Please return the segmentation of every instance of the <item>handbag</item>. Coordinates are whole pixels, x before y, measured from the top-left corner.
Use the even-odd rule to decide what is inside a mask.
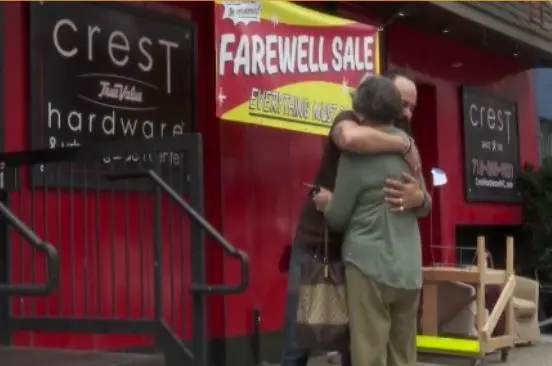
[[[299,299],[297,311],[296,338],[296,344],[300,349],[324,351],[348,350],[349,340],[349,333],[348,329],[349,321],[348,310],[346,302],[345,269],[344,263],[340,260],[329,261],[328,230],[326,226],[324,230],[323,256],[316,254],[314,256],[306,255],[302,257],[299,293]]]

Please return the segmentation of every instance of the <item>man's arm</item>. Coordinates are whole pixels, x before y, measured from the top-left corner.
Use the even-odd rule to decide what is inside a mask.
[[[361,178],[359,175],[359,170],[355,163],[354,157],[347,154],[342,154],[340,158],[337,173],[334,190],[332,197],[324,211],[325,218],[330,228],[335,231],[342,232],[346,230],[353,212],[358,195],[360,191],[361,183]]]
[[[360,126],[352,121],[346,120],[337,123],[332,130],[331,137],[334,142],[341,150],[359,153],[366,153],[370,154],[381,153],[401,153],[406,154],[410,148],[410,141],[399,135],[392,135],[368,126]]]
[[[419,179],[421,187],[420,187],[424,195],[424,200],[422,205],[417,208],[414,209],[414,213],[416,214],[416,217],[421,218],[426,217],[430,212],[432,208],[432,199],[430,195],[427,191],[425,181],[422,174],[420,174],[420,179]]]

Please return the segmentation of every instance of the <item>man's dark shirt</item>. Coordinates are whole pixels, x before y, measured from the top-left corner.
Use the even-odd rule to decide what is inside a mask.
[[[325,222],[323,213],[317,211],[311,196],[306,199],[299,221],[294,243],[300,248],[309,253],[317,253],[323,255],[324,251],[324,238]],[[333,192],[334,187],[338,163],[340,157],[341,151],[331,137],[333,129],[341,122],[348,120],[360,123],[356,115],[351,111],[341,111],[335,118],[328,138],[327,138],[321,163],[314,184],[327,189]],[[335,259],[340,257],[341,253],[342,234],[329,231],[329,237],[328,246],[330,259]]]

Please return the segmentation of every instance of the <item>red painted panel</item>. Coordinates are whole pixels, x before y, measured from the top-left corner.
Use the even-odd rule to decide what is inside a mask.
[[[441,35],[431,35],[411,29],[395,26],[390,29],[388,49],[390,62],[399,67],[411,69],[420,83],[419,109],[415,113],[413,132],[418,141],[424,164],[425,179],[430,182],[430,167],[440,167],[448,173],[449,184],[434,193],[434,216],[421,222],[426,264],[431,261],[428,248],[432,228],[434,245],[455,246],[455,226],[459,224],[516,224],[520,222],[520,211],[518,206],[489,204],[467,204],[464,199],[461,108],[459,90],[460,85],[470,85],[487,89],[517,101],[519,110],[521,160],[537,163],[536,120],[532,83],[528,72],[517,62],[452,42]],[[252,332],[251,312],[253,307],[260,306],[264,318],[263,331],[281,329],[285,302],[286,276],[278,272],[277,264],[282,251],[292,239],[298,215],[306,194],[301,182],[312,180],[320,162],[323,138],[238,124],[222,123],[221,129],[224,229],[227,236],[250,254],[253,274],[252,284],[247,294],[227,299],[228,322],[227,337],[245,334]],[[238,267],[227,260],[225,264],[226,282],[238,282]]]
[[[198,108],[199,130],[204,133],[205,193],[207,218],[235,244],[249,253],[252,267],[252,283],[248,293],[238,296],[229,296],[224,303],[221,298],[210,299],[210,332],[213,337],[234,336],[252,332],[252,309],[258,305],[263,315],[263,331],[281,329],[287,276],[278,271],[278,260],[285,247],[292,241],[298,215],[306,193],[302,183],[313,179],[320,160],[323,138],[252,126],[219,122],[214,116],[214,47],[209,46],[214,40],[212,4],[192,3],[178,4],[189,10],[199,29],[199,85]],[[455,245],[454,228],[456,224],[508,224],[520,222],[519,209],[513,206],[478,204],[466,204],[464,200],[459,84],[467,84],[482,87],[516,100],[519,106],[522,161],[537,162],[536,117],[531,78],[515,61],[502,58],[453,43],[442,37],[393,26],[389,38],[389,58],[393,64],[413,69],[421,81],[431,86],[421,100],[415,119],[415,133],[421,146],[426,173],[431,166],[438,165],[448,173],[450,183],[436,195],[436,218],[433,229],[436,240],[448,245]],[[5,4],[5,42],[6,46],[5,115],[7,130],[6,146],[8,150],[20,150],[28,147],[27,132],[27,21],[23,3]],[[143,338],[66,335],[43,335],[24,333],[16,337],[17,344],[24,345],[88,348],[119,347],[143,344]],[[236,283],[240,278],[237,263],[225,258],[216,244],[208,243],[208,277],[212,283]],[[59,205],[67,205],[66,196],[59,201],[50,192],[46,208],[40,194],[36,195],[35,215],[43,212],[56,219]],[[134,280],[145,269],[138,265],[133,268],[130,276],[126,276],[124,257],[115,256],[118,265],[101,267],[106,278],[116,267],[119,281]],[[39,312],[67,310],[68,298],[59,302],[53,297],[50,303],[37,302]],[[57,234],[57,224],[50,223],[49,236],[63,248],[69,240],[67,231]],[[181,314],[190,315],[189,296],[184,299],[185,305],[172,302],[167,288],[164,295],[168,309],[182,308]],[[145,293],[150,305],[153,300],[151,285],[140,288],[131,284],[132,293]],[[107,300],[91,311],[110,317],[113,310]],[[75,235],[83,235],[84,209],[75,218]],[[78,288],[80,295],[98,296],[99,287]],[[114,309],[121,315],[127,314],[123,295]],[[19,312],[26,311],[33,307],[25,301],[14,304]],[[84,247],[80,247],[76,257],[78,268],[83,267]],[[19,200],[28,208],[31,198],[25,189]],[[101,202],[102,221],[109,217],[108,203]],[[118,217],[126,215],[124,204],[118,202],[115,211]],[[15,278],[24,279],[28,271],[21,267],[14,272]],[[90,253],[90,266],[101,258],[97,253]],[[75,202],[82,208],[88,200],[78,195]],[[79,314],[85,311],[82,297],[76,305]],[[174,263],[175,267],[190,268],[186,260]],[[70,271],[69,258],[63,257],[64,271]],[[182,290],[181,282],[174,282],[175,294]],[[95,212],[95,202],[87,202],[89,212]],[[140,305],[132,300],[131,310],[136,313]],[[110,281],[104,281],[101,288],[109,292]],[[151,226],[144,226],[145,237],[151,235]],[[22,215],[32,221],[27,208],[23,208]],[[182,240],[182,251],[188,250],[190,244]],[[70,219],[64,210],[63,222],[66,226]],[[189,284],[189,277],[182,276],[184,288]],[[116,231],[122,235],[124,225],[119,224]],[[134,200],[129,207],[133,213],[137,208]],[[67,293],[68,284],[64,281],[62,293]],[[165,258],[181,256],[165,252]],[[37,222],[39,231],[44,232],[46,228]],[[139,240],[132,234],[134,247]],[[130,220],[136,222],[136,215],[130,214]],[[183,333],[189,335],[189,322]],[[425,226],[424,243],[429,231]],[[435,49],[440,51],[438,57],[433,56]],[[90,243],[99,239],[91,235]],[[436,100],[436,105],[431,107],[431,100]],[[111,239],[100,237],[103,242]]]
[[[519,224],[521,220],[520,206],[479,203],[467,203],[464,198],[464,190],[462,130],[460,95],[460,85],[475,86],[492,92],[517,102],[519,115],[520,154],[522,162],[538,163],[537,119],[533,85],[530,72],[525,71],[525,67],[513,58],[508,59],[455,43],[440,35],[431,35],[411,29],[397,26],[390,29],[388,50],[390,62],[397,66],[413,70],[420,81],[433,86],[436,91],[437,112],[436,125],[425,126],[426,111],[416,111],[417,128],[422,131],[421,136],[427,131],[429,136],[436,134],[436,140],[423,142],[437,146],[437,160],[430,158],[431,154],[424,156],[424,164],[431,160],[447,172],[449,184],[439,190],[436,196],[440,201],[437,224],[442,245],[455,246],[455,226],[461,224],[485,224],[496,225]],[[432,121],[431,115],[426,119]]]
[[[135,194],[124,197],[121,193],[113,197],[105,193],[97,200],[93,194],[74,194],[72,199],[68,193],[35,193],[34,198],[34,219],[30,192],[26,187],[21,193],[12,195],[12,206],[16,214],[28,223],[33,223],[36,232],[56,245],[59,251],[61,261],[60,288],[56,294],[45,299],[14,299],[14,316],[52,316],[117,319],[153,319],[153,205],[151,199],[145,198],[141,199]],[[189,285],[189,233],[187,221],[181,218],[176,207],[165,202],[162,209],[165,214],[163,229],[163,276],[165,283],[163,290],[164,307],[162,312],[175,331],[186,337],[190,336],[188,324],[184,329],[182,316],[190,313],[190,298],[185,292]],[[30,336],[27,344],[42,347],[114,349],[149,344],[146,337],[35,334]],[[13,263],[21,265],[12,272],[14,283],[42,281],[44,264],[41,257],[34,257],[27,244],[13,234]],[[38,262],[37,276],[33,279],[29,267]],[[19,342],[24,342],[24,335],[20,335]],[[48,217],[47,223],[42,218],[44,214]]]
[[[299,212],[308,192],[302,183],[312,181],[318,167],[324,139],[318,136],[300,134],[281,130],[223,122],[222,126],[222,135],[224,211],[224,231],[226,236],[249,254],[251,263],[252,276],[250,289],[244,295],[228,297],[226,301],[228,315],[227,336],[233,336],[245,334],[251,331],[253,309],[258,306],[263,317],[263,330],[278,330],[282,324],[287,275],[279,272],[278,263],[284,248],[292,242]],[[239,279],[239,266],[231,260],[227,260],[225,264],[226,283],[236,283]]]
[[[198,70],[197,74],[198,84],[198,126],[203,138],[204,170],[204,187],[205,217],[217,229],[221,230],[224,221],[221,182],[221,156],[220,125],[215,113],[215,78],[216,62],[214,42],[215,37],[214,28],[214,2],[170,2],[171,5],[176,4],[189,11],[194,21],[197,25],[198,37]],[[207,279],[209,283],[214,284],[225,283],[223,268],[223,252],[219,244],[207,237],[206,243],[207,259]],[[214,338],[224,338],[225,321],[224,298],[220,296],[209,296],[208,301],[209,315],[208,319],[209,333]]]

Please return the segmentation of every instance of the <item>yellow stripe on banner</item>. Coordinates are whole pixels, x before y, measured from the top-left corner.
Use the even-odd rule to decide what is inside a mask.
[[[356,24],[356,22],[306,8],[291,2],[282,0],[278,1],[268,0],[259,1],[261,4],[261,18],[274,23],[300,26],[317,27],[332,27]],[[235,3],[239,3],[239,1],[230,1],[216,0],[216,4]],[[250,1],[255,3],[258,1]]]
[[[301,123],[297,122],[287,122],[284,124],[281,122],[275,120],[259,118],[256,122],[245,121],[241,120],[226,120],[221,118],[221,121],[225,123],[236,123],[254,125],[272,128],[285,130],[308,134],[323,136],[327,136],[329,131],[329,127],[314,126]]]
[[[262,19],[270,21],[277,19],[278,23],[289,25],[315,27],[330,27],[351,25],[357,23],[347,19],[341,18],[309,9],[287,1],[261,1],[262,6],[261,15]]]
[[[249,100],[233,108],[222,115],[220,120],[243,123],[320,135],[327,135],[333,120],[338,113],[342,110],[351,108],[350,88],[343,85],[325,81],[305,81],[283,86],[274,90],[266,91],[254,89]],[[279,101],[283,96],[285,103],[272,103],[273,100]]]
[[[381,72],[381,68],[380,61],[381,63],[380,46],[380,41],[379,32],[375,32],[375,52],[374,59],[375,63],[374,68],[374,73],[376,74],[380,74]]]
[[[430,336],[425,336],[417,336],[417,346],[418,350],[430,352],[457,353],[468,355],[479,355],[481,351],[481,348],[479,340],[475,340],[458,338],[450,338]]]

